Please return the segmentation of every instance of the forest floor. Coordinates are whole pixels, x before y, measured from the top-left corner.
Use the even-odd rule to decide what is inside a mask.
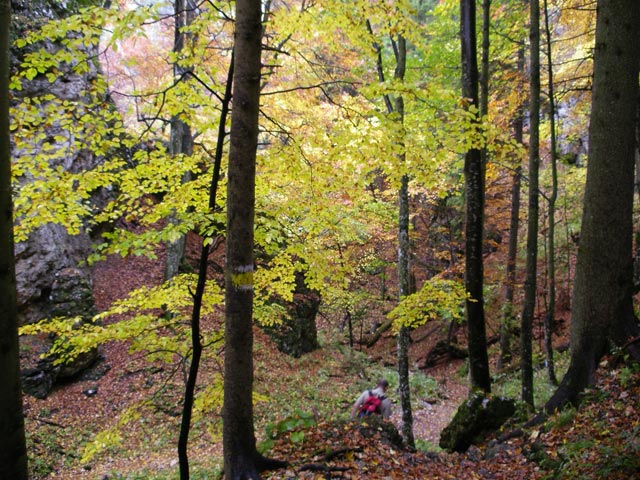
[[[322,338],[322,348],[297,360],[280,353],[264,333],[256,328],[255,383],[262,400],[256,404],[256,434],[259,441],[272,440],[267,455],[290,462],[290,467],[265,474],[264,479],[519,479],[568,478],[640,479],[640,375],[637,368],[623,364],[602,366],[598,385],[587,393],[581,410],[567,409],[539,426],[523,429],[514,424],[501,433],[514,432],[501,442],[484,443],[463,454],[443,452],[438,447],[439,435],[468,393],[462,360],[445,362],[425,371],[416,367],[435,340],[424,340],[412,345],[413,376],[422,378],[418,398],[414,398],[414,434],[420,449],[416,452],[405,451],[375,422],[347,421],[350,407],[358,393],[380,375],[393,374],[393,339],[390,333],[373,349],[359,352],[334,339]],[[116,479],[178,479],[175,447],[180,418],[180,379],[167,380],[168,366],[147,363],[143,355],[132,355],[124,343],[110,343],[102,347],[101,378],[80,380],[57,388],[45,399],[24,398],[33,479],[111,480]],[[97,266],[94,289],[98,308],[103,309],[135,287],[157,283],[161,272],[155,263],[144,259],[123,260],[114,258]],[[213,405],[210,414],[195,418],[189,450],[193,479],[217,478],[221,460],[219,408]],[[205,365],[200,384],[212,383],[219,365]],[[400,410],[396,402],[391,422],[400,428]],[[279,433],[270,438],[266,431]]]

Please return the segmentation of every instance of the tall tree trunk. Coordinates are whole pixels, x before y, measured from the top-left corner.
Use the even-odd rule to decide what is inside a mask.
[[[639,94],[638,81],[640,58],[640,10],[636,0],[598,0],[591,116],[589,130],[589,153],[582,222],[574,287],[571,329],[571,356],[569,368],[556,392],[546,405],[548,411],[556,410],[568,402],[578,404],[582,389],[593,383],[599,361],[612,343],[620,345],[639,333],[632,303],[633,281],[632,225],[636,110],[636,102]],[[638,345],[632,344],[629,350],[635,359],[639,356]]]
[[[11,186],[11,160],[9,118],[9,34],[11,23],[11,1],[1,0],[0,5],[0,253],[0,339],[0,479],[28,480],[28,473],[21,386],[19,372],[19,353],[16,287],[13,230],[13,216]]]
[[[472,388],[490,392],[491,386],[488,361],[483,292],[483,259],[482,254],[484,211],[484,171],[480,149],[472,148],[466,153],[464,170],[465,178],[465,288],[469,296],[465,303],[465,311],[468,335],[470,380]],[[469,106],[478,107],[478,88],[479,80],[477,60],[475,0],[460,0],[461,24],[462,94]]]
[[[480,116],[484,119],[488,115],[489,107],[489,78],[490,70],[489,66],[490,48],[490,24],[491,0],[482,0],[482,38],[481,61],[480,90]],[[486,168],[487,154],[487,148],[482,148],[483,163]]]
[[[411,403],[409,375],[409,351],[410,335],[409,328],[403,325],[399,330],[397,338],[397,352],[399,384],[398,390],[402,412],[402,434],[405,444],[410,448],[415,448],[415,441],[413,433],[413,419]],[[399,301],[410,294],[409,279],[409,257],[410,253],[409,232],[409,203],[408,186],[409,180],[408,176],[404,175],[399,193],[398,252]]]
[[[267,460],[257,452],[253,420],[253,274],[254,270],[253,243],[255,197],[255,181],[261,66],[261,48],[262,32],[260,0],[236,0],[235,40],[235,58],[242,60],[235,62],[227,194],[227,223],[225,281],[225,350],[224,375],[223,438],[224,478],[228,480],[258,479],[260,470],[282,466],[286,463]]]
[[[409,210],[408,175],[403,175],[401,179],[401,185],[398,196],[398,279],[399,301],[410,294],[410,273]],[[397,338],[397,349],[400,403],[402,411],[402,433],[405,444],[410,448],[415,448],[415,441],[413,433],[413,419],[410,395],[409,372],[409,362],[408,358],[410,338],[409,329],[401,325]],[[397,40],[391,40],[395,56],[396,64],[394,78],[403,82],[405,76],[406,68],[406,39],[400,34]],[[393,99],[386,93],[383,97],[388,114],[397,114],[397,122],[404,123],[404,98],[400,95]],[[376,42],[373,46],[377,54],[376,63],[379,82],[384,83],[385,79],[382,57],[382,49]],[[366,20],[366,27],[373,36],[373,31],[370,21]],[[403,152],[400,156],[400,161],[404,164],[405,156]],[[400,140],[404,146],[404,137]],[[376,333],[382,332],[379,328]],[[376,341],[370,341],[370,345]]]
[[[408,327],[402,325],[398,333],[397,342],[397,350],[399,385],[398,389],[402,411],[402,434],[405,444],[410,448],[415,448],[415,442],[413,432],[413,418],[411,404],[409,374],[409,362],[408,357],[409,351],[410,335]],[[409,195],[408,190],[409,178],[406,174],[402,176],[398,199],[399,208],[398,213],[398,265],[399,297],[400,301],[411,293],[410,288],[410,253],[409,230]],[[396,56],[396,67],[394,76],[397,80],[404,81],[406,69],[406,41],[403,36],[399,36],[396,42],[393,42]],[[404,123],[404,100],[401,94],[395,98],[394,109],[400,123]],[[401,161],[405,161],[404,152],[401,156]],[[401,142],[404,146],[404,138]]]
[[[516,278],[516,270],[518,247],[518,234],[520,221],[521,183],[522,168],[519,163],[512,174],[511,205],[509,235],[507,259],[505,278],[504,299],[503,316],[500,328],[500,355],[498,361],[498,369],[501,369],[512,360],[512,338],[516,323],[516,317],[514,313],[514,294]],[[521,106],[513,123],[514,139],[521,145],[523,141],[523,110]],[[524,48],[518,48],[518,72],[522,73],[524,69]]]
[[[258,130],[259,95],[260,91],[260,63],[262,30],[260,0],[239,0],[236,4],[235,54],[238,60],[235,67],[227,194],[227,226],[225,280],[225,340],[223,436],[225,479],[259,478],[255,462],[257,453],[254,434],[252,393],[253,387],[253,273],[254,269],[253,250],[253,239],[255,196],[255,172]]]
[[[530,0],[530,91],[529,114],[529,179],[526,272],[523,310],[521,320],[521,371],[522,377],[521,394],[522,400],[532,406],[534,406],[532,342],[533,321],[535,313],[537,264],[538,250],[539,185],[539,123],[540,101],[540,59],[539,36],[539,0]]]
[[[193,0],[174,0],[174,46],[173,50],[179,57],[191,35],[185,32],[184,28],[192,23],[196,10],[196,6]],[[191,156],[193,152],[193,140],[190,127],[178,114],[171,119],[170,146],[170,155],[175,156],[180,155]],[[179,273],[179,268],[184,256],[186,236],[182,234],[176,241],[167,242],[166,249],[164,279],[169,280]],[[186,75],[188,71],[176,61],[174,65],[174,76],[176,80],[184,81],[188,79]],[[175,214],[167,220],[177,225],[178,221]],[[183,178],[183,183],[190,180],[191,174],[187,173]]]
[[[555,95],[553,81],[553,75],[551,31],[549,24],[549,18],[548,1],[544,0],[544,4],[546,44],[546,54],[548,77],[548,86],[551,153],[550,158],[552,181],[551,191],[548,197],[548,215],[549,219],[547,243],[547,259],[548,293],[549,299],[548,310],[544,322],[544,340],[547,375],[548,380],[551,385],[557,385],[557,380],[555,372],[552,339],[555,320],[556,290],[555,251],[555,215],[558,190],[556,124],[555,119],[556,111]]]

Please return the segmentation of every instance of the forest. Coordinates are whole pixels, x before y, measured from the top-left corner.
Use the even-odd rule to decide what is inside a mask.
[[[510,479],[637,478],[640,471],[640,328],[637,311],[640,276],[638,209],[640,198],[640,3],[627,0],[0,0],[0,311],[0,480],[53,479]],[[355,400],[383,380],[392,414],[352,419]]]

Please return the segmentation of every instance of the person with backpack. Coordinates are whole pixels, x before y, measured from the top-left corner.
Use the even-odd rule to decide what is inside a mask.
[[[384,395],[389,385],[387,379],[380,379],[377,383],[375,388],[370,390],[365,390],[358,398],[351,409],[350,419],[376,414],[381,416],[386,419],[390,417],[391,413],[391,401]]]

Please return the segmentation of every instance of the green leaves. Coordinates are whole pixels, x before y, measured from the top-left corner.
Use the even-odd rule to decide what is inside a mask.
[[[296,410],[294,414],[277,422],[267,424],[265,428],[266,438],[259,446],[260,451],[266,452],[272,448],[276,440],[283,437],[288,436],[292,444],[299,444],[303,442],[305,438],[305,430],[315,426],[317,422],[315,416],[312,412],[304,412],[300,410]]]
[[[401,326],[416,327],[432,320],[440,319],[455,320],[460,321],[464,316],[464,301],[467,296],[464,291],[464,287],[461,282],[434,277],[424,283],[419,291],[404,298],[400,302],[387,316],[394,321],[395,329]]]

